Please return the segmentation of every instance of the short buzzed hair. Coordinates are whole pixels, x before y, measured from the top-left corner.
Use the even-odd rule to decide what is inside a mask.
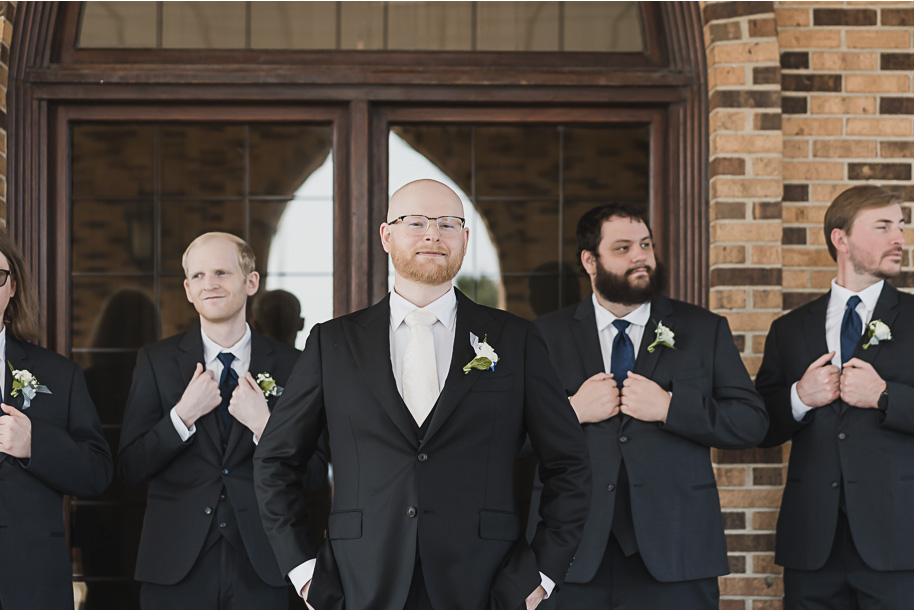
[[[834,199],[827,209],[824,220],[824,232],[828,251],[833,260],[837,262],[837,251],[831,239],[833,229],[840,229],[849,235],[854,220],[861,211],[874,208],[880,208],[895,204],[902,204],[902,198],[881,187],[873,185],[859,185],[845,190]]]
[[[223,232],[209,232],[201,235],[194,239],[188,246],[184,252],[182,258],[182,266],[185,272],[186,277],[188,273],[187,260],[189,252],[195,247],[213,238],[222,238],[234,244],[237,248],[239,263],[241,269],[246,277],[255,271],[256,264],[254,251],[246,241],[232,234]]]

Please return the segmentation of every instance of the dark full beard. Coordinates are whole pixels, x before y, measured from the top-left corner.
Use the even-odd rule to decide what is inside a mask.
[[[629,279],[632,269],[621,275],[614,274],[605,268],[597,258],[596,274],[594,285],[599,295],[610,302],[630,306],[643,304],[652,300],[662,293],[666,285],[666,269],[660,261],[656,261],[656,267],[648,269],[649,282],[642,286],[633,286]]]
[[[457,250],[446,255],[446,266],[423,265],[412,257],[410,253],[393,247],[391,251],[391,257],[394,268],[404,279],[424,285],[437,286],[453,280],[460,270],[465,254]]]

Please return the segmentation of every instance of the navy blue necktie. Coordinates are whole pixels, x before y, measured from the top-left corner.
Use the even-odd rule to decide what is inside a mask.
[[[856,311],[856,307],[861,301],[859,296],[853,295],[848,300],[846,306],[841,329],[841,364],[845,363],[853,357],[856,347],[859,342],[862,335],[862,320]]]
[[[227,432],[230,424],[231,416],[228,409],[232,394],[238,383],[238,375],[230,366],[236,357],[231,353],[222,352],[218,355],[218,359],[222,362],[223,368],[219,385],[220,393],[222,400],[217,410],[220,421],[225,433]]]
[[[626,331],[630,323],[622,319],[617,319],[612,323],[618,331],[614,339],[612,349],[610,370],[613,375],[617,385],[619,388],[627,377],[627,373],[634,370],[635,361],[633,344]]]

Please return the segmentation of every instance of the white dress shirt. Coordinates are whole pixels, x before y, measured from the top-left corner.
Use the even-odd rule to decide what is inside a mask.
[[[831,283],[831,291],[827,307],[825,325],[826,344],[828,352],[835,351],[831,363],[839,368],[853,356],[841,356],[841,328],[847,301],[851,296],[856,295],[860,297],[861,301],[855,309],[863,324],[863,330],[870,321],[883,288],[885,281],[879,281],[856,294],[848,289],[840,286],[834,278]],[[798,381],[791,386],[791,405],[793,416],[798,422],[813,408],[803,403],[799,396],[797,389]],[[816,355],[812,358],[817,359],[820,355]]]
[[[431,327],[433,337],[438,375],[439,392],[443,389],[451,365],[456,329],[457,301],[453,285],[445,294],[424,308],[437,316],[438,320]],[[408,314],[419,307],[398,294],[395,287],[390,294],[390,326],[389,331],[391,364],[398,391],[402,397],[403,392],[402,371],[403,358],[410,336],[410,330],[404,320]],[[297,593],[301,594],[302,589],[313,576],[316,559],[311,559],[292,569],[288,575]],[[554,581],[540,571],[541,584],[546,591],[547,599],[555,587]],[[470,341],[468,337],[457,341]]]
[[[610,373],[613,342],[619,331],[612,323],[619,318],[599,304],[595,294],[591,294],[595,312],[596,322],[605,372]],[[650,302],[646,302],[631,312],[620,318],[630,323],[626,331],[634,347],[634,357],[637,359],[645,329],[650,319]]]
[[[230,352],[236,357],[231,366],[240,379],[244,377],[249,370],[251,358],[251,329],[246,323],[244,335],[236,344],[228,348],[223,347],[208,337],[201,327],[201,334],[203,343],[204,361],[204,366],[207,371],[211,372],[215,380],[219,382],[224,366],[217,356],[223,352]],[[187,441],[196,431],[196,427],[193,423],[190,428],[186,427],[176,412],[176,407],[172,407],[170,414],[173,425],[183,441]]]

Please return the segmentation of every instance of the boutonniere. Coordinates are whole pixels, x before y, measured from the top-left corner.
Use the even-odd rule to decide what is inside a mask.
[[[475,334],[470,333],[470,343],[476,355],[474,359],[464,366],[463,370],[465,374],[469,373],[471,369],[484,370],[494,370],[499,358],[497,354],[491,346],[486,341],[487,337],[486,335],[481,343]]]
[[[269,399],[269,397],[279,397],[283,392],[284,388],[278,385],[272,375],[266,372],[257,374],[256,381],[263,393],[265,398]]]
[[[872,345],[877,345],[881,342],[886,341],[890,341],[893,339],[890,327],[880,320],[876,320],[870,322],[867,326],[868,341],[862,347],[864,350],[868,348]]]
[[[647,348],[648,352],[653,353],[657,345],[660,345],[675,349],[674,332],[668,327],[663,325],[662,322],[658,322],[655,330],[656,338]]]
[[[51,391],[45,386],[39,383],[36,377],[27,370],[15,370],[8,360],[8,365],[13,377],[12,388],[10,395],[17,398],[21,390],[23,397],[23,403],[22,410],[25,411],[30,407],[31,400],[39,393],[51,394]]]

